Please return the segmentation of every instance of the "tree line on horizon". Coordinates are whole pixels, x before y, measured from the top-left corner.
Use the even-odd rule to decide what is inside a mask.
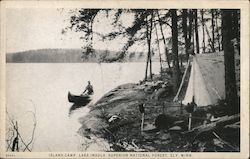
[[[50,48],[52,49],[44,49],[30,50],[19,52],[7,53],[6,56],[6,62],[9,63],[79,63],[84,62],[103,63],[107,63],[116,62],[117,60],[117,54],[119,54],[120,53],[116,51],[104,50],[95,50],[95,57],[91,57],[83,56],[82,50],[80,49],[54,49]],[[143,52],[129,52],[123,61],[124,62],[143,62],[145,61],[144,54]],[[154,56],[153,61],[158,61],[158,56]]]

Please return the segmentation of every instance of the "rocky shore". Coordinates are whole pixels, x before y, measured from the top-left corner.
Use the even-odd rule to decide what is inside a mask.
[[[109,148],[104,151],[128,151],[165,152],[172,152],[211,151],[229,151],[235,151],[239,150],[236,148],[232,150],[228,145],[221,146],[224,142],[216,140],[212,140],[214,136],[209,136],[213,132],[207,132],[205,126],[205,135],[209,134],[207,139],[203,140],[197,137],[197,139],[193,136],[195,133],[187,131],[188,119],[188,111],[182,107],[180,103],[173,102],[174,95],[172,91],[172,85],[170,80],[155,79],[150,82],[141,82],[137,84],[125,84],[117,87],[106,94],[98,101],[90,107],[90,112],[80,120],[82,126],[79,130],[79,134],[90,140],[98,138],[105,140],[109,144]],[[192,126],[195,127],[200,126],[204,122],[203,118],[206,116],[207,110],[202,110],[192,113],[196,117],[193,121]],[[143,132],[141,129],[142,114],[139,107],[140,105],[144,106],[145,115],[143,127]],[[238,120],[238,116],[236,116],[229,122],[225,122],[230,123]],[[237,130],[233,129],[233,134],[239,135]],[[233,141],[237,146],[238,141]],[[200,129],[203,133],[203,128]],[[189,132],[187,134],[182,132]],[[215,110],[218,112],[221,110]]]
[[[156,128],[155,121],[158,115],[164,113],[171,114],[171,118],[180,113],[180,108],[178,103],[173,103],[172,100],[173,97],[171,84],[167,81],[156,80],[149,82],[143,82],[139,84],[125,84],[117,87],[106,94],[92,106],[88,115],[81,119],[82,128],[79,130],[80,134],[90,139],[97,136],[105,139],[110,143],[113,150],[116,151],[157,151],[157,146],[165,145],[171,141],[169,134],[164,132],[164,130],[158,131]],[[141,119],[142,115],[139,109],[139,104],[144,104],[145,114],[144,130],[154,131],[151,133],[141,132]],[[170,124],[167,127],[171,126],[172,122],[168,121],[164,124]],[[176,107],[167,108],[168,105],[176,105]],[[178,119],[170,119],[174,121]]]

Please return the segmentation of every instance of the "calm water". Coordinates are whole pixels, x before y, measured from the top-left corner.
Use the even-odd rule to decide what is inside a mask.
[[[145,63],[123,63],[101,64],[64,64],[14,64],[8,63],[6,70],[6,93],[7,99],[6,103],[7,109],[11,117],[17,120],[19,125],[19,130],[25,141],[29,141],[32,133],[33,123],[32,114],[28,111],[34,111],[34,104],[36,109],[36,115],[37,125],[35,135],[35,141],[33,147],[33,151],[82,151],[81,143],[87,142],[77,132],[81,125],[78,121],[79,118],[87,114],[89,110],[86,107],[75,110],[69,115],[69,110],[71,105],[67,100],[67,93],[70,91],[75,94],[81,94],[83,91],[89,79],[94,87],[95,93],[93,103],[101,97],[105,93],[117,86],[126,83],[134,83],[144,78],[145,67]],[[154,74],[159,72],[159,64],[155,63],[153,69]],[[96,151],[95,147],[90,147],[87,151]]]

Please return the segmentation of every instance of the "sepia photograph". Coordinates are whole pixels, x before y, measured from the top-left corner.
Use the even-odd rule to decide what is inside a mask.
[[[249,68],[242,68],[242,58],[249,66],[249,60],[242,57],[249,53],[249,46],[242,46],[243,36],[249,38],[249,28],[246,28],[248,34],[244,35],[242,27],[246,22],[242,23],[243,12],[241,7],[225,7],[221,6],[203,7],[173,7],[169,6],[153,7],[144,6],[136,7],[123,6],[113,2],[116,7],[100,5],[84,5],[85,1],[80,6],[54,5],[45,6],[35,1],[34,5],[12,5],[4,8],[4,19],[1,24],[3,44],[1,50],[2,65],[1,70],[4,74],[4,87],[0,87],[4,94],[1,98],[1,120],[2,143],[1,158],[15,158],[20,153],[31,154],[46,152],[48,158],[86,157],[97,158],[177,158],[192,158],[192,152],[198,153],[211,152],[208,154],[225,153],[240,154],[244,151],[246,159],[249,154],[248,146],[249,134],[243,134],[242,125],[248,123],[249,114],[249,93],[248,86],[242,89],[242,81],[249,85],[249,78],[242,75],[249,75]],[[70,155],[64,152],[77,152]],[[247,125],[244,132],[249,132]]]

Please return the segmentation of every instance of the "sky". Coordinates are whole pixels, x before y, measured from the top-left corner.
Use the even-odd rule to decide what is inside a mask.
[[[61,15],[59,11],[55,9],[18,9],[8,9],[7,12],[6,24],[7,28],[6,29],[7,33],[6,38],[7,36],[7,52],[15,52],[29,50],[33,49],[50,48],[78,48],[81,46],[81,42],[75,33],[70,36],[66,37],[61,34],[61,30],[66,23],[64,21],[67,17]]]
[[[6,14],[7,18],[6,19],[7,42],[6,51],[8,53],[39,49],[50,48],[80,48],[84,46],[84,42],[80,39],[81,33],[73,31],[68,31],[64,34],[62,34],[62,29],[69,25],[69,20],[70,16],[69,9],[45,8],[8,8]],[[94,49],[104,50],[108,50],[119,51],[124,45],[126,41],[123,39],[119,39],[111,41],[102,41],[96,36],[94,36],[93,45]],[[96,20],[99,23],[94,23],[93,30],[100,33],[106,33],[112,30],[111,21],[112,17],[112,13],[113,12],[109,13],[111,18],[108,18],[104,15],[98,16]],[[125,26],[130,26],[133,20],[132,15],[126,14],[121,18]],[[148,47],[144,46],[134,45],[130,50],[139,52],[140,51],[146,51]],[[171,36],[171,31],[169,27],[166,33],[167,37]],[[199,26],[200,42],[202,37],[201,32],[201,27]],[[164,46],[165,45],[161,44],[160,49],[163,54]],[[158,25],[158,29],[159,39],[161,36]],[[155,38],[155,33],[153,33],[152,38],[156,39]],[[201,48],[201,41],[200,46]]]
[[[7,12],[6,24],[7,38],[7,44],[6,48],[8,53],[12,52],[16,52],[29,50],[47,48],[80,48],[84,45],[82,40],[80,40],[81,33],[77,33],[73,31],[68,31],[64,35],[61,33],[63,28],[69,25],[69,16],[70,18],[69,10],[64,10],[53,8],[45,8],[41,9],[37,8],[17,8],[13,9],[8,9]],[[123,45],[124,41],[118,41],[120,40],[109,42],[102,42],[97,39],[94,43],[94,48],[99,49],[105,49],[118,50]],[[104,25],[98,26],[94,26],[94,29],[100,32],[110,30],[111,26],[108,25],[109,21],[105,18],[99,18],[98,20]]]

